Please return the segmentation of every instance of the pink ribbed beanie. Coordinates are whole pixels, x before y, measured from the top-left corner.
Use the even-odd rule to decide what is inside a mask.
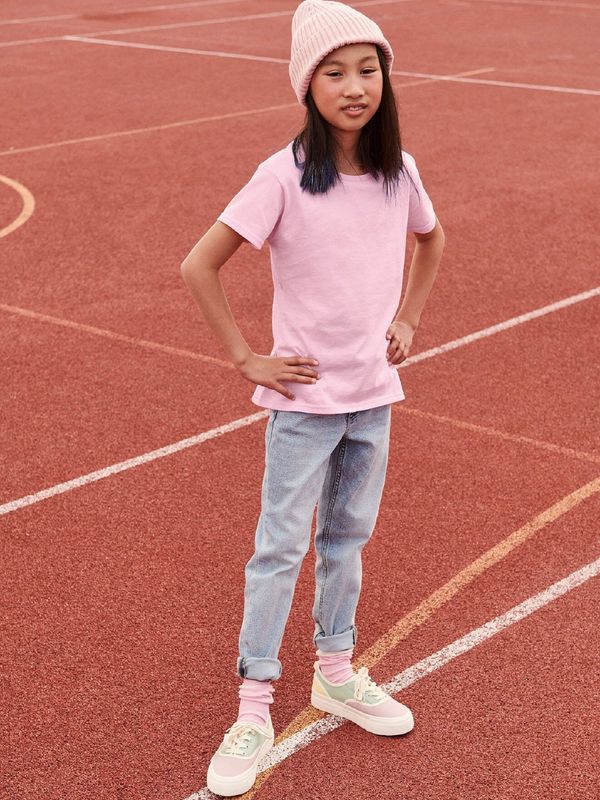
[[[328,53],[344,45],[362,42],[377,44],[382,48],[390,75],[394,57],[393,51],[378,25],[368,17],[350,6],[335,0],[304,0],[298,6],[292,19],[291,59],[289,65],[289,73],[292,85],[300,104],[306,108],[305,97],[315,70],[319,63]]]

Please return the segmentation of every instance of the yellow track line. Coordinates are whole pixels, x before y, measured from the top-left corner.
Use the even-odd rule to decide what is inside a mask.
[[[495,437],[511,442],[529,445],[565,456],[594,463],[600,463],[600,455],[570,448],[516,434],[512,434],[488,427],[463,421],[446,416],[414,408],[403,403],[395,404],[395,410],[399,413],[408,413],[422,418],[436,421],[456,427]]]
[[[40,313],[32,310],[0,303],[0,310],[10,314],[52,324],[86,333],[168,354],[180,356],[234,370],[233,363],[197,352],[131,336],[66,319]],[[504,440],[535,447],[564,456],[594,463],[600,463],[600,456],[595,454],[566,447],[520,435],[507,433],[502,431],[411,407],[403,403],[398,403],[392,409],[393,413],[406,413],[447,424]]]
[[[600,478],[596,478],[561,499],[483,554],[457,574],[396,623],[368,649],[361,655],[353,660],[353,666],[357,668],[364,666],[371,668],[387,655],[416,628],[428,620],[434,613],[445,605],[461,590],[537,533],[596,493],[600,492]],[[326,715],[311,705],[307,705],[286,727],[275,739],[274,746],[280,743]],[[239,796],[245,800],[250,800],[261,788],[277,767],[273,767],[260,773],[251,790]]]

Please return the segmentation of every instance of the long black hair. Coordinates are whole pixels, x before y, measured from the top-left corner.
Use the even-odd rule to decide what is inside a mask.
[[[362,129],[357,147],[357,153],[360,163],[377,180],[383,177],[385,194],[388,199],[396,188],[401,175],[406,174],[412,180],[403,163],[401,137],[396,100],[389,78],[388,69],[383,51],[379,45],[375,45],[383,77],[382,94],[380,104],[375,114]],[[293,140],[292,148],[296,167],[302,168],[301,188],[313,194],[325,193],[340,179],[335,157],[337,145],[329,125],[316,106],[309,87],[306,97],[307,110],[303,128]],[[300,161],[300,147],[304,150],[305,161]]]

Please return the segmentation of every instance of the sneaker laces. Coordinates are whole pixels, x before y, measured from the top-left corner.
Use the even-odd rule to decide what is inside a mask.
[[[388,695],[370,678],[367,667],[361,667],[356,674],[355,680],[354,699],[362,702],[366,695],[376,701],[385,699]]]
[[[226,754],[231,755],[245,755],[256,734],[256,730],[253,724],[245,721],[236,721],[231,727],[227,729],[223,742],[223,748]]]

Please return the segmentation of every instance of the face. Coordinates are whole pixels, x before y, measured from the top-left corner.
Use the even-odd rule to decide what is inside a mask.
[[[320,63],[314,73],[309,87],[317,108],[326,121],[335,129],[341,132],[358,132],[375,114],[381,102],[383,79],[375,45],[367,43],[358,43],[343,46],[329,53]],[[365,107],[360,111],[347,111],[343,108],[357,104]]]

